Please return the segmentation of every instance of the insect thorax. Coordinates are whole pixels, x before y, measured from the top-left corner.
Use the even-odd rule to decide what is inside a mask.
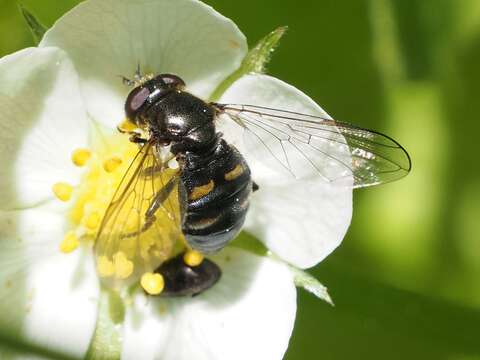
[[[159,100],[149,108],[141,115],[144,121],[150,129],[152,136],[160,142],[172,144],[171,150],[173,154],[188,152],[202,153],[203,152],[209,152],[215,144],[216,138],[216,133],[214,119],[215,113],[213,108],[202,100],[189,93],[178,90],[173,92]]]

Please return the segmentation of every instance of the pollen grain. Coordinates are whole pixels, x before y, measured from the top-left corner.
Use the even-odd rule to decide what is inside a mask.
[[[113,260],[115,271],[115,277],[118,279],[125,279],[129,277],[133,272],[134,266],[133,262],[127,259],[126,255],[122,251],[118,251],[113,257],[114,261]]]
[[[79,167],[85,166],[91,156],[91,151],[87,149],[81,148],[80,148],[73,151],[71,157],[73,164]]]
[[[142,287],[148,294],[153,295],[159,295],[163,290],[165,284],[164,283],[164,279],[162,275],[158,273],[155,273],[147,272],[142,275],[140,282]]]
[[[103,165],[104,170],[109,173],[114,172],[122,163],[123,162],[121,158],[117,157],[111,157],[104,162]]]
[[[106,256],[99,256],[97,260],[97,271],[100,277],[108,277],[112,276],[115,272],[115,267],[113,262],[109,260]]]
[[[78,238],[73,231],[68,231],[60,245],[60,248],[61,252],[66,254],[69,253],[73,252],[79,245],[79,240]]]
[[[95,211],[91,213],[85,218],[84,223],[85,227],[90,230],[94,230],[97,229],[100,224],[101,220],[101,215],[96,211]]]
[[[70,200],[71,197],[73,192],[73,188],[70,184],[63,182],[58,182],[53,185],[52,190],[54,194],[58,199],[62,201],[66,201]]]
[[[204,258],[203,254],[195,250],[189,250],[184,254],[183,259],[184,261],[188,266],[193,267],[197,266],[201,264]]]

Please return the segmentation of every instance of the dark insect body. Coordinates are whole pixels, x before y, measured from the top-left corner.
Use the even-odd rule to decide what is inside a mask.
[[[288,174],[298,178],[315,176],[329,183],[355,188],[380,184],[396,180],[408,174],[411,168],[410,156],[400,144],[386,135],[334,120],[327,116],[317,116],[253,105],[208,103],[185,91],[185,82],[176,75],[163,74],[143,80],[128,95],[125,105],[126,116],[142,131],[130,131],[131,141],[143,145],[133,161],[104,216],[96,241],[96,256],[112,256],[125,240],[135,238],[136,244],[141,244],[149,232],[155,231],[158,238],[165,237],[166,229],[156,220],[160,213],[167,214],[173,228],[177,227],[191,248],[207,255],[223,249],[240,232],[248,210],[250,194],[259,188],[252,180],[249,166],[241,153],[225,141],[216,126],[221,115],[225,115],[239,126],[258,148],[266,149],[265,164],[277,163]],[[157,261],[155,267],[165,280],[165,296],[178,296],[195,295],[211,287],[220,278],[221,270],[208,259],[196,267],[186,265],[180,255],[172,259],[164,258]],[[171,159],[162,157],[163,149],[168,149],[170,154],[178,163],[178,171],[164,183],[162,177]],[[129,205],[142,217],[135,232],[127,231],[124,224],[128,222],[122,213],[130,214]],[[175,193],[179,204],[180,219],[168,204]],[[153,189],[153,196],[144,195],[145,187]]]
[[[163,263],[155,272],[162,274],[165,282],[165,286],[161,296],[168,297],[191,296],[198,295],[212,286],[218,281],[221,276],[221,270],[216,264],[208,259],[204,259],[200,265],[196,266],[188,266],[183,259],[183,254],[181,254]]]
[[[222,134],[216,132],[215,124],[216,110],[202,100],[182,90],[184,84],[182,80],[172,75],[160,75],[132,91],[126,102],[127,117],[139,126],[148,128],[153,147],[170,146],[170,151],[176,158],[180,167],[179,178],[171,181],[178,181],[182,231],[189,245],[194,249],[206,254],[218,251],[237,235],[243,225],[248,207],[248,199],[253,187],[249,167],[240,153],[221,138]]]
[[[133,138],[138,142],[149,141],[153,148],[170,146],[170,151],[179,164],[179,175],[171,179],[169,183],[159,191],[147,214],[153,220],[145,220],[148,224],[154,221],[154,213],[168,195],[172,188],[171,184],[178,183],[178,194],[180,206],[181,230],[190,247],[205,254],[216,252],[238,235],[245,220],[253,185],[250,174],[250,170],[242,155],[222,138],[222,134],[217,132],[215,126],[216,111],[214,107],[187,92],[181,91],[185,85],[181,79],[173,75],[160,75],[133,90],[128,97],[125,106],[127,117],[139,127],[148,129],[150,139]],[[220,270],[213,271],[213,263],[207,259],[197,267],[187,267],[179,257],[160,266],[156,271],[163,275],[166,281],[165,296],[186,295],[196,294],[215,283],[219,278]],[[200,272],[205,269],[212,270]],[[173,284],[175,278],[178,282]]]

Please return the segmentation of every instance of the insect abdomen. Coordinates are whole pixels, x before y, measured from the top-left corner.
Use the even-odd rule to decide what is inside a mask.
[[[249,196],[252,190],[252,183],[249,168],[241,154],[233,147],[229,145],[222,139],[217,144],[212,154],[201,159],[186,159],[189,164],[182,173],[182,186],[181,195],[186,206],[183,210],[182,219],[183,217],[182,229],[186,239],[191,247],[204,253],[211,253],[221,249],[238,234],[244,222],[249,203]],[[197,155],[189,155],[193,158]]]

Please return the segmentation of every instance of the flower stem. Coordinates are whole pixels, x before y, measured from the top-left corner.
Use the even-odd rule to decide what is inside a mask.
[[[123,322],[124,312],[124,308],[123,303],[120,297],[116,292],[102,288],[100,295],[96,329],[88,351],[86,357],[87,360],[119,360],[121,355],[121,339],[118,330],[118,325]]]

